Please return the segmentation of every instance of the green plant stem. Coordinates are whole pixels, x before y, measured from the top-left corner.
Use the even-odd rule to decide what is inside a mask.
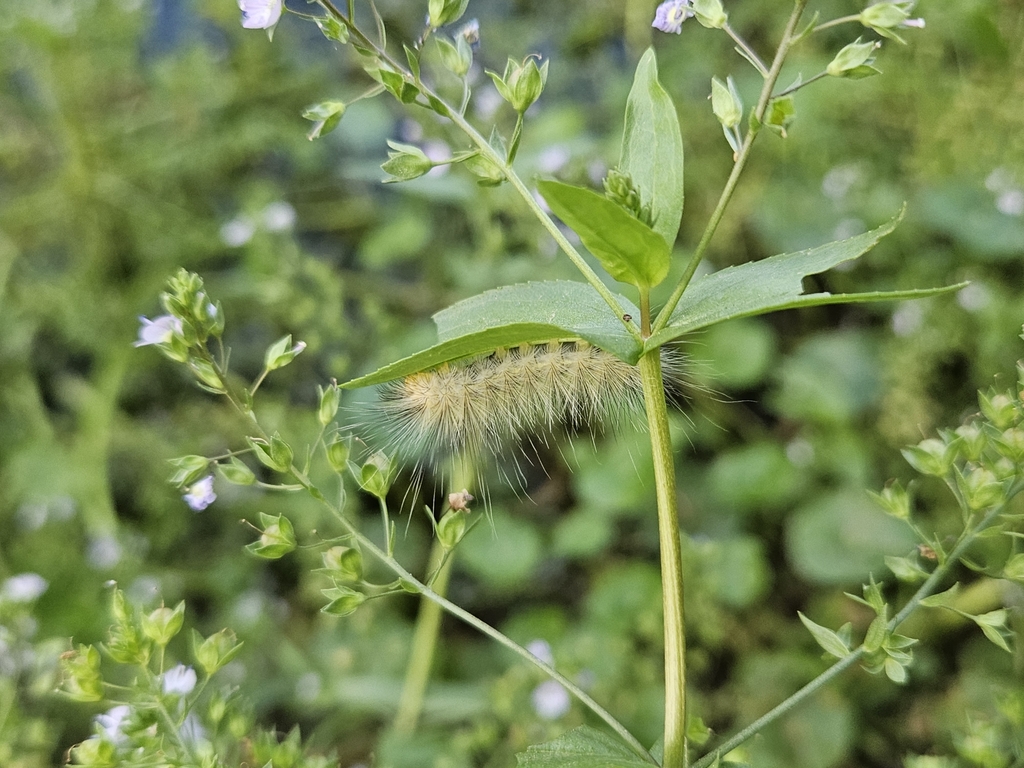
[[[416,729],[423,706],[441,623],[442,611],[440,604],[425,598],[421,602],[411,646],[411,652],[398,709],[393,725],[394,731],[403,735],[411,735]],[[445,550],[440,540],[434,539],[429,559],[429,563],[441,563],[431,587],[440,595],[446,594],[454,560],[450,557],[445,559]]]
[[[665,687],[664,768],[685,768],[687,761],[685,696],[685,620],[683,608],[683,582],[680,534],[678,520],[674,467],[659,349],[655,349],[642,356],[639,363],[653,454],[658,515],[664,621]]]
[[[862,644],[846,656],[767,713],[750,724],[717,748],[694,763],[690,768],[707,768],[762,730],[766,726],[784,715],[860,660],[866,652]],[[918,608],[922,600],[935,592],[937,587],[980,532],[987,528],[1005,509],[1010,499],[1024,488],[1024,484],[1016,486],[1008,495],[1005,503],[989,511],[973,528],[963,533],[945,561],[935,569],[887,626],[892,632]]]
[[[657,766],[657,762],[636,738],[606,710],[574,683],[550,666],[482,620],[447,599],[417,579],[400,564],[360,532],[357,527],[327,501],[321,492],[294,466],[291,471],[296,477],[318,501],[325,504],[349,535],[359,542],[360,547],[374,555],[401,579],[413,586],[427,599],[436,603],[443,609],[539,668],[564,687],[615,731],[641,758]]]
[[[641,339],[640,330],[634,322],[625,320],[625,313],[614,295],[564,235],[548,214],[540,206],[529,189],[503,156],[494,149],[483,135],[476,130],[461,113],[450,105],[428,86],[419,81],[417,85],[425,95],[443,105],[447,111],[447,116],[474,144],[480,153],[501,169],[511,186],[516,190],[532,213],[540,222],[589,283],[609,306],[624,325],[627,331],[639,343]],[[341,13],[330,0],[316,0],[324,9],[349,29],[350,35],[357,39],[360,45],[374,51],[378,57],[411,82],[415,82],[415,78],[405,67],[382,50],[371,40],[348,18]]]
[[[858,14],[841,17],[818,25],[810,32],[814,33],[833,27],[846,23],[858,21],[860,20],[859,14]]]
[[[796,28],[808,0],[796,0],[771,67],[765,77],[758,101],[754,109],[751,124],[722,193],[690,261],[669,298],[659,313],[653,325],[653,333],[657,333],[668,324],[672,313],[693,277],[699,265],[732,197],[741,174],[744,168],[772,97],[772,93],[781,72],[782,67],[791,47],[796,41]]]
[[[769,73],[768,69],[757,54],[733,29],[727,22],[723,27],[724,31],[729,35],[741,50],[743,54],[758,71],[763,77],[767,77]]]
[[[791,86],[774,95],[773,98],[781,98],[807,86],[814,82],[829,76],[826,71],[822,71],[807,80]]]

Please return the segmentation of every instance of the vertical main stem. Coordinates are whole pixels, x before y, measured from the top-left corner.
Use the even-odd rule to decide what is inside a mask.
[[[683,609],[683,584],[681,548],[676,499],[675,477],[661,364],[660,351],[655,349],[642,356],[639,363],[653,454],[659,524],[659,536],[664,614],[665,696],[664,754],[663,768],[685,768],[687,759],[685,697],[685,621]]]

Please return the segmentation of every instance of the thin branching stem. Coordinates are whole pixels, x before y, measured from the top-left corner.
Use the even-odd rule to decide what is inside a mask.
[[[764,63],[758,55],[746,42],[742,37],[741,38],[727,22],[723,27],[724,31],[729,35],[741,50],[745,57],[758,71],[764,77],[769,76],[769,69]]]
[[[640,330],[632,320],[626,320],[627,315],[614,295],[538,203],[531,191],[516,173],[507,159],[494,149],[483,135],[472,126],[461,112],[450,105],[427,85],[417,81],[417,87],[432,100],[444,105],[448,117],[469,139],[475,146],[478,152],[499,168],[533,214],[551,235],[557,244],[611,309],[632,337],[639,343],[641,339]],[[393,69],[411,82],[415,81],[414,76],[400,63],[391,57],[364,34],[353,22],[338,11],[331,0],[316,0],[324,9],[347,27],[351,36],[357,40],[360,46],[370,49]]]
[[[327,508],[349,536],[357,542],[362,550],[369,552],[392,571],[400,580],[413,587],[426,598],[543,671],[562,686],[601,719],[631,747],[641,759],[654,765],[659,764],[630,731],[576,684],[490,625],[453,603],[419,580],[403,567],[397,560],[362,533],[356,525],[346,517],[341,509],[332,504],[302,470],[293,464],[288,471],[313,497]],[[267,435],[252,411],[243,405],[245,401],[236,388],[229,381],[225,372],[214,364],[226,396],[239,413],[245,416],[256,436],[267,439]]]
[[[767,74],[757,103],[754,109],[752,123],[759,128],[751,127],[737,156],[732,170],[714,211],[684,272],[653,324],[653,330],[655,334],[667,325],[674,310],[693,277],[722,218],[751,152],[752,147],[772,97],[772,93],[790,49],[797,39],[796,28],[808,0],[796,0],[771,67]]]
[[[865,647],[861,645],[784,701],[740,731],[716,749],[695,762],[690,768],[707,768],[765,728],[769,724],[780,718],[859,661],[865,654]],[[988,528],[1005,510],[1010,500],[1024,488],[1024,484],[1018,484],[1008,494],[1005,502],[989,511],[974,527],[965,530],[945,561],[936,568],[897,614],[888,624],[889,631],[893,631],[909,617],[920,605],[922,600],[935,593],[938,586],[961,556],[981,532]]]

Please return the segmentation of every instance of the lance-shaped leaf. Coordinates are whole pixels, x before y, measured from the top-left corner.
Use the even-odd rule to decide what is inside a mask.
[[[804,294],[802,282],[804,277],[825,271],[839,264],[860,257],[896,227],[903,213],[889,222],[870,232],[808,250],[779,255],[721,270],[694,282],[683,295],[671,317],[668,325],[648,340],[647,347],[654,348],[692,331],[727,320],[785,309],[832,304],[914,299],[959,290],[965,283],[929,289],[843,294],[820,293]]]
[[[653,764],[638,755],[621,741],[588,726],[580,726],[547,743],[529,746],[525,752],[516,755],[518,768],[649,768]]]
[[[606,303],[590,285],[571,281],[549,281],[520,284],[491,290],[460,302],[434,315],[440,343],[340,386],[347,389],[378,384],[459,359],[489,353],[498,348],[568,339],[584,339],[632,364],[639,359],[641,348],[624,329],[621,321],[612,315]],[[624,297],[615,296],[625,312],[639,318],[639,310]]]
[[[664,238],[670,247],[675,241],[679,229],[684,201],[683,178],[683,147],[681,133],[674,103],[657,79],[657,65],[653,49],[648,49],[639,62],[627,101],[619,169],[630,176],[641,194],[641,203],[651,206],[654,230]]]
[[[606,271],[617,280],[645,289],[657,285],[667,276],[670,259],[670,247],[663,237],[615,203],[594,191],[553,181],[540,181],[538,189],[554,213],[578,234],[586,247],[600,262]]]

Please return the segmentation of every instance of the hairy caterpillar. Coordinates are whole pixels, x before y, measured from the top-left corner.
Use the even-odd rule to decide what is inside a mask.
[[[451,457],[501,457],[525,440],[546,436],[562,425],[572,429],[587,427],[603,428],[634,419],[643,413],[642,385],[638,369],[597,347],[578,339],[501,349],[482,357],[449,363],[380,386],[381,436],[401,459],[430,462]],[[670,351],[662,353],[665,379],[670,388],[681,379],[680,356]]]

